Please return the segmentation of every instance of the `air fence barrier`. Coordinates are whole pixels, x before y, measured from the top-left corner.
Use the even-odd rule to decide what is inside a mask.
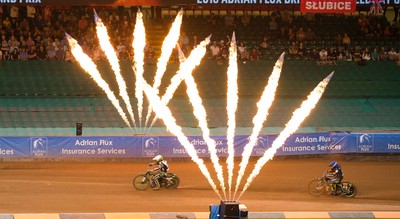
[[[116,158],[131,158],[152,157],[161,153],[164,157],[181,158],[189,157],[185,149],[174,136],[74,136],[56,137],[52,136],[44,137],[0,137],[0,158]],[[327,132],[325,133],[310,133],[294,134],[290,136],[282,147],[278,149],[276,155],[306,155],[311,154],[376,153],[400,153],[400,134],[392,133],[358,133],[336,132]],[[252,152],[252,156],[257,157],[263,156],[264,152],[270,147],[278,135],[260,135]],[[201,136],[189,136],[188,139],[194,147],[199,157],[209,157],[209,154],[206,143]],[[227,141],[225,136],[212,136],[216,143],[218,156],[223,157],[228,156],[227,147]],[[241,135],[235,137],[235,156],[241,156],[244,147],[248,142],[248,136]]]

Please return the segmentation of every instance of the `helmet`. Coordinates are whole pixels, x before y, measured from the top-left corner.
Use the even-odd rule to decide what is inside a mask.
[[[332,161],[329,165],[331,168],[332,169],[336,168],[338,165],[339,164],[335,161]]]
[[[163,157],[160,155],[158,155],[154,157],[153,160],[157,162],[157,163],[163,161]]]

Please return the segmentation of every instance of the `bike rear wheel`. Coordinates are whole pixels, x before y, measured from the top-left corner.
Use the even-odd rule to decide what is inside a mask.
[[[145,174],[140,174],[136,176],[133,179],[133,184],[134,188],[141,191],[146,190],[149,186],[150,182]]]
[[[166,188],[171,189],[177,188],[179,186],[180,180],[177,176],[175,176],[170,180],[174,183],[169,184],[171,185],[166,186]]]
[[[344,195],[347,197],[354,197],[356,194],[356,187],[353,185],[352,185],[348,187],[348,192]]]
[[[313,179],[308,185],[308,192],[313,195],[317,196],[323,194],[326,189],[326,185],[323,181],[318,179]]]

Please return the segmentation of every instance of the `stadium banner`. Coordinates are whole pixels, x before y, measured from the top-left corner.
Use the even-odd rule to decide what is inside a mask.
[[[26,137],[1,137],[0,140],[0,158],[29,158],[30,156],[30,150],[29,146],[30,142],[29,143],[30,139]]]
[[[33,6],[37,5],[48,6],[94,6],[92,7],[101,6],[180,6],[184,7],[191,6],[221,6],[221,10],[224,10],[223,6],[266,6],[270,5],[283,6],[287,5],[290,6],[299,5],[303,4],[303,0],[70,0],[66,1],[62,0],[0,0],[1,5],[29,5]],[[310,8],[318,7],[320,6],[312,6],[314,2],[330,2],[332,6],[338,8],[345,7],[342,3],[351,2],[351,4],[364,5],[373,5],[376,0],[355,0],[349,1],[340,0],[313,1],[307,0],[308,4],[311,4]],[[382,4],[389,5],[400,5],[400,0],[381,0]],[[321,10],[323,14],[327,10]],[[336,12],[328,12],[332,14]],[[339,2],[343,2],[337,5]]]
[[[301,12],[312,13],[351,13],[356,11],[356,0],[301,0],[300,3],[300,10]]]
[[[56,137],[52,136],[44,137],[34,137],[0,137],[0,158],[128,158],[153,157],[160,154],[166,157],[187,157],[189,156],[184,146],[183,147],[175,136],[90,136]],[[265,152],[277,147],[276,155],[297,155],[316,154],[351,153],[400,153],[400,134],[384,133],[357,133],[335,132],[322,133],[292,134],[281,147],[273,144],[278,135],[260,135],[255,142],[251,155],[257,157],[263,156]],[[208,157],[210,156],[207,144],[201,136],[189,136],[188,140],[199,157]],[[228,157],[227,140],[225,136],[213,136],[212,138],[215,142],[217,155],[220,157]],[[249,136],[235,136],[235,156],[240,157],[245,147],[249,142]]]

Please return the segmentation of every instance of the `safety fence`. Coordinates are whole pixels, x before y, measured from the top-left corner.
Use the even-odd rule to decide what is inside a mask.
[[[51,136],[45,137],[25,137],[0,137],[0,158],[131,158],[150,157],[160,154],[166,157],[189,157],[187,152],[175,136],[94,136],[55,137]],[[295,134],[288,138],[283,146],[278,149],[276,155],[330,154],[341,153],[400,153],[400,134],[392,133],[358,133],[336,132]],[[260,135],[257,140],[252,151],[252,156],[263,156],[265,151],[269,149],[278,135]],[[189,136],[188,139],[197,153],[199,157],[208,157],[209,153],[208,146],[201,136]],[[226,136],[214,136],[218,156],[223,157],[228,156],[227,141]],[[241,156],[244,146],[249,142],[249,136],[235,136],[235,156]]]

